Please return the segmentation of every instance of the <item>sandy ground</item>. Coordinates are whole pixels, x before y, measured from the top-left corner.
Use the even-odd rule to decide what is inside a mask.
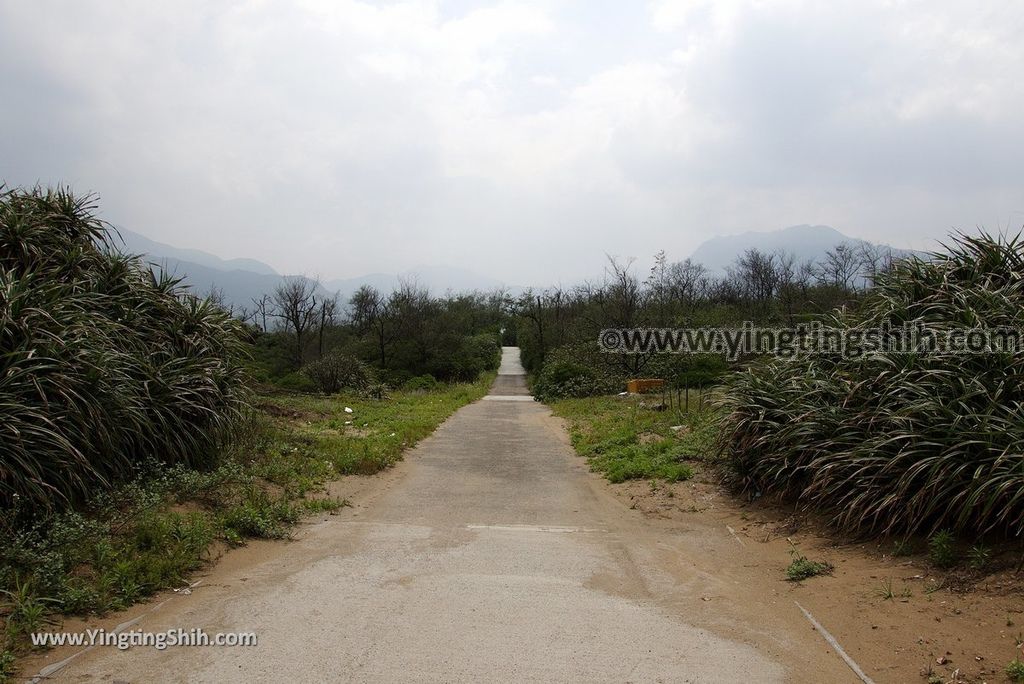
[[[542,404],[517,400],[527,393],[514,351],[508,351],[490,398],[462,409],[388,472],[334,483],[332,492],[351,499],[353,507],[303,523],[292,541],[255,543],[226,555],[188,592],[168,592],[115,617],[65,623],[64,630],[116,626],[138,618],[130,628],[151,631],[200,627],[208,632],[253,631],[259,635],[259,646],[246,648],[93,648],[50,675],[60,681],[543,681],[852,682],[862,681],[799,607],[814,617],[869,678],[877,682],[924,681],[921,673],[931,665],[936,674],[971,681],[1002,681],[1001,668],[1013,657],[1018,629],[1010,625],[1023,603],[1008,588],[958,595],[944,590],[926,594],[927,571],[882,556],[873,547],[839,546],[767,509],[745,508],[709,483],[607,485],[570,448],[563,425]],[[796,584],[783,581],[792,541],[806,554],[835,563],[836,574]],[[80,651],[64,647],[25,661],[25,674],[33,674]],[[911,594],[885,600],[877,589],[888,578],[898,595],[906,585]]]

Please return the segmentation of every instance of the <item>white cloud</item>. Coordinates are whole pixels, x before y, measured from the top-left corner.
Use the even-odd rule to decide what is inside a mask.
[[[438,1],[272,0],[210,5],[197,0],[171,5],[0,1],[0,85],[8,99],[0,110],[2,129],[21,133],[0,140],[0,175],[12,183],[64,180],[102,192],[109,216],[156,238],[231,255],[255,256],[283,268],[341,276],[459,259],[512,281],[570,280],[599,268],[603,252],[643,255],[664,248],[679,257],[712,233],[818,221],[869,237],[915,245],[953,225],[989,224],[1024,206],[1024,174],[1016,163],[1024,143],[1017,114],[1024,102],[1023,8],[1015,3],[969,5],[948,1],[817,3],[740,0],[656,0],[645,7],[566,0],[449,4]],[[892,224],[908,231],[897,240]]]

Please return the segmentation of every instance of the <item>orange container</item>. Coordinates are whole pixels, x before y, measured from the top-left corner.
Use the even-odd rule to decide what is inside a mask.
[[[639,394],[655,392],[663,390],[666,382],[662,379],[632,379],[627,381],[627,391],[635,394]]]

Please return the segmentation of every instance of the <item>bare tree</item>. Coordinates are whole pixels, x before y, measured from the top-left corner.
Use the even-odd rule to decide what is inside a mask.
[[[608,317],[605,323],[623,327],[634,327],[641,305],[642,291],[640,283],[632,270],[633,258],[627,259],[624,264],[614,257],[607,255],[608,263],[606,267],[606,284],[604,289],[606,294],[606,308],[604,312]]]
[[[684,312],[690,312],[698,300],[707,296],[710,284],[707,270],[705,266],[688,258],[682,262],[673,263],[670,267],[668,276],[670,297],[681,307]]]
[[[252,298],[252,302],[254,306],[253,319],[255,324],[259,326],[264,333],[268,331],[268,318],[273,317],[274,313],[273,308],[273,299],[269,294],[264,294],[257,298]]]
[[[544,293],[535,294],[532,290],[527,290],[518,300],[515,307],[515,314],[529,321],[537,338],[538,358],[542,364],[547,354],[547,346],[545,338],[545,298]]]
[[[316,294],[320,281],[302,276],[298,276],[285,279],[275,290],[273,297],[276,316],[282,321],[284,328],[292,334],[295,340],[295,360],[298,365],[302,365],[305,336],[315,321],[318,303]]]
[[[632,270],[632,258],[623,263],[608,255],[608,265],[606,269],[606,284],[604,288],[603,311],[605,318],[602,326],[629,328],[636,327],[640,323],[640,319],[643,292],[640,283]],[[612,354],[606,355],[609,362],[622,367],[629,373],[638,374],[656,352],[652,351],[648,352]]]
[[[395,340],[400,332],[393,299],[384,297],[377,289],[365,284],[353,293],[349,303],[353,325],[363,333],[372,332],[374,336],[381,368],[387,368],[388,348]]]
[[[671,291],[670,267],[664,250],[660,250],[654,257],[654,263],[645,282],[648,288],[649,294],[655,306],[655,321],[657,325],[666,325]]]
[[[866,241],[859,244],[858,255],[860,266],[860,276],[866,286],[875,284],[879,275],[892,268],[894,257],[891,246],[874,245]]]
[[[320,303],[319,310],[318,335],[318,353],[319,357],[323,357],[324,353],[324,348],[325,332],[329,327],[334,325],[336,321],[339,297],[337,292],[332,297],[324,297]]]
[[[217,307],[226,311],[231,315],[234,315],[234,306],[228,303],[223,290],[215,285],[212,285],[205,298]]]
[[[738,257],[732,266],[728,270],[729,275],[744,298],[759,305],[763,310],[767,311],[778,286],[779,275],[777,269],[777,255],[764,253],[755,248],[750,248]]]
[[[845,291],[852,290],[861,267],[861,260],[855,247],[848,243],[840,243],[826,253],[823,261],[819,263],[819,270],[818,281],[824,285],[831,285]]]
[[[421,361],[426,361],[430,340],[430,323],[436,313],[434,303],[427,289],[414,280],[399,278],[399,287],[392,292],[388,299],[388,307],[393,317],[393,328],[396,334],[400,334],[414,345]]]

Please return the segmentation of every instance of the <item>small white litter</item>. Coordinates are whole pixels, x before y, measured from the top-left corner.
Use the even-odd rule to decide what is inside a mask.
[[[344,409],[345,412],[350,414],[353,413],[353,409],[349,407],[346,406]]]

